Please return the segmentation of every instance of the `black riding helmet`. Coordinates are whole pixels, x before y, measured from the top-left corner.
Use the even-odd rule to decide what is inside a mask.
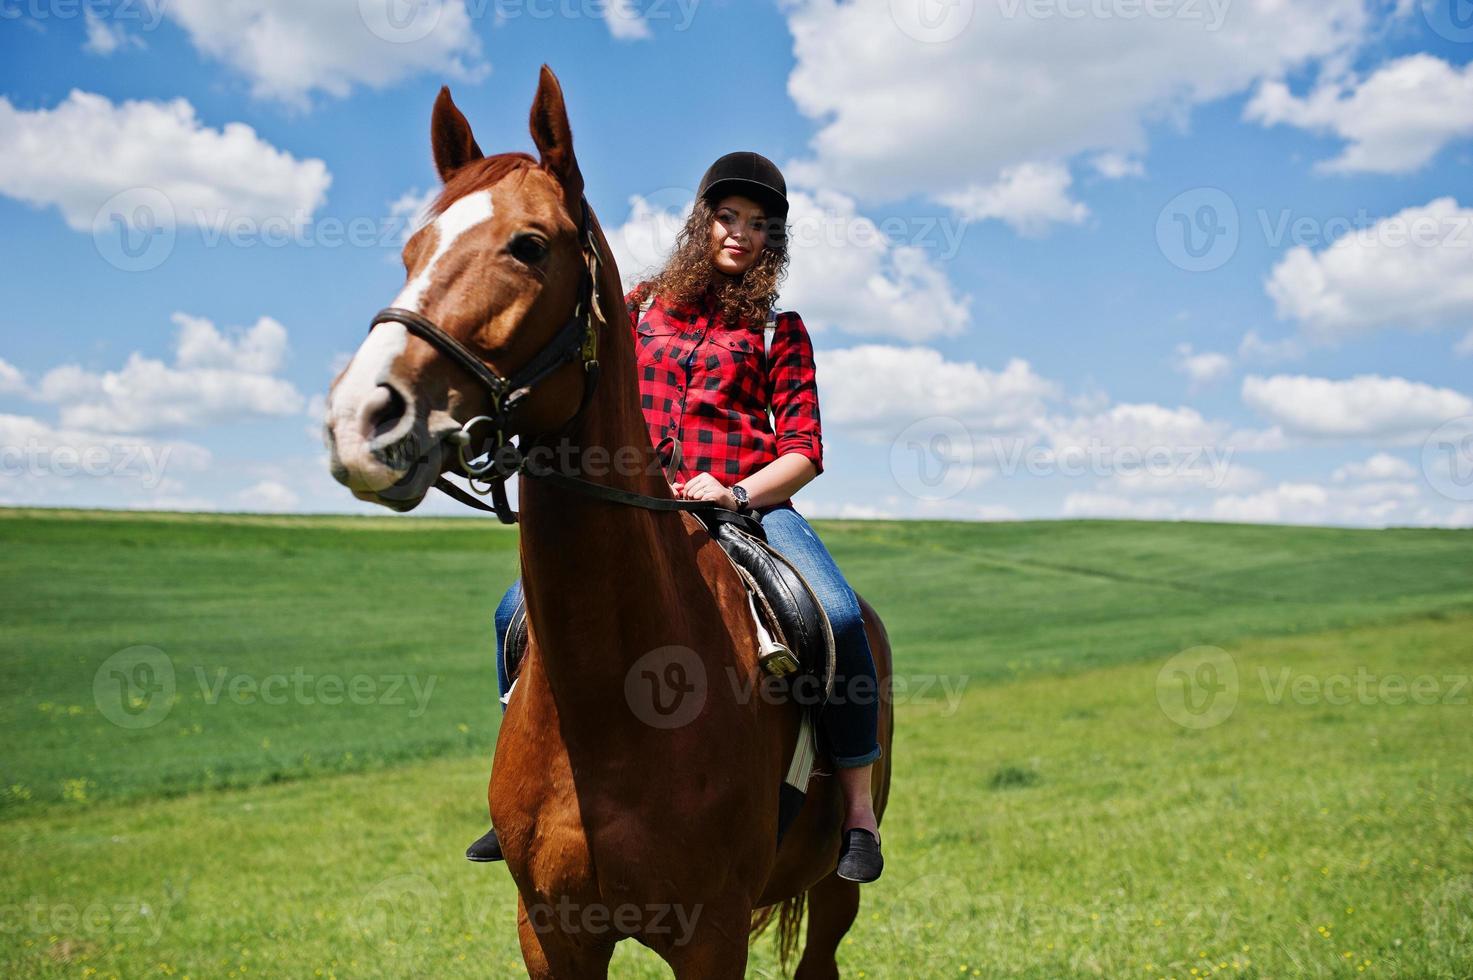
[[[722,156],[709,167],[699,185],[698,196],[712,206],[725,195],[738,194],[751,198],[763,206],[768,218],[767,239],[770,244],[781,245],[785,238],[785,226],[788,209],[785,181],[781,172],[768,158],[751,151],[737,151]]]

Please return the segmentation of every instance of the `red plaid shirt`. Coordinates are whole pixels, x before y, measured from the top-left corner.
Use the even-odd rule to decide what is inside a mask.
[[[820,420],[812,345],[800,316],[793,311],[776,313],[773,338],[764,351],[763,330],[745,321],[737,328],[728,327],[709,299],[697,304],[673,305],[658,297],[641,317],[635,291],[625,296],[635,338],[642,407],[651,437],[667,469],[673,458],[681,481],[706,471],[728,487],[788,452],[798,452],[810,459],[820,473],[823,469]]]

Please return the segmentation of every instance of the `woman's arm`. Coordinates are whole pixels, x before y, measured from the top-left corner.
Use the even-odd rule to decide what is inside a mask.
[[[813,349],[805,327],[797,313],[780,313],[768,355],[767,398],[772,412],[778,457],[755,472],[737,482],[747,490],[753,509],[785,501],[823,471],[822,443]],[[677,496],[714,500],[733,510],[737,506],[730,490],[710,474],[701,473],[686,483],[671,486]]]
[[[737,482],[748,491],[750,505],[755,509],[786,500],[811,481],[818,475],[818,469],[809,457],[799,452],[789,452],[779,457],[744,479]]]
[[[750,506],[754,509],[786,500],[818,475],[818,469],[809,457],[799,452],[790,452],[779,457],[737,483],[748,491]],[[676,496],[702,500],[714,500],[728,509],[737,510],[737,502],[730,488],[722,485],[711,473],[700,473],[687,482],[678,482],[670,485]]]

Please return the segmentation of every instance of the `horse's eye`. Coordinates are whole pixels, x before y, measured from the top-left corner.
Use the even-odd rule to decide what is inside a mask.
[[[548,255],[548,245],[542,238],[533,234],[522,234],[516,236],[510,244],[509,249],[512,255],[519,261],[532,266],[542,261]]]

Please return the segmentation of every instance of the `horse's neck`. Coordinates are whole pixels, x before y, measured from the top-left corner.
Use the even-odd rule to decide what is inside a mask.
[[[620,692],[629,664],[653,647],[682,642],[678,629],[657,612],[673,598],[701,581],[694,550],[682,516],[602,500],[526,477],[520,483],[521,553],[528,614],[547,677],[561,706]],[[592,400],[568,435],[574,450],[554,459],[574,462],[574,476],[652,496],[672,496],[650,440],[639,402],[632,341],[621,303],[599,353],[606,367]],[[637,465],[629,465],[631,446],[640,459]]]

